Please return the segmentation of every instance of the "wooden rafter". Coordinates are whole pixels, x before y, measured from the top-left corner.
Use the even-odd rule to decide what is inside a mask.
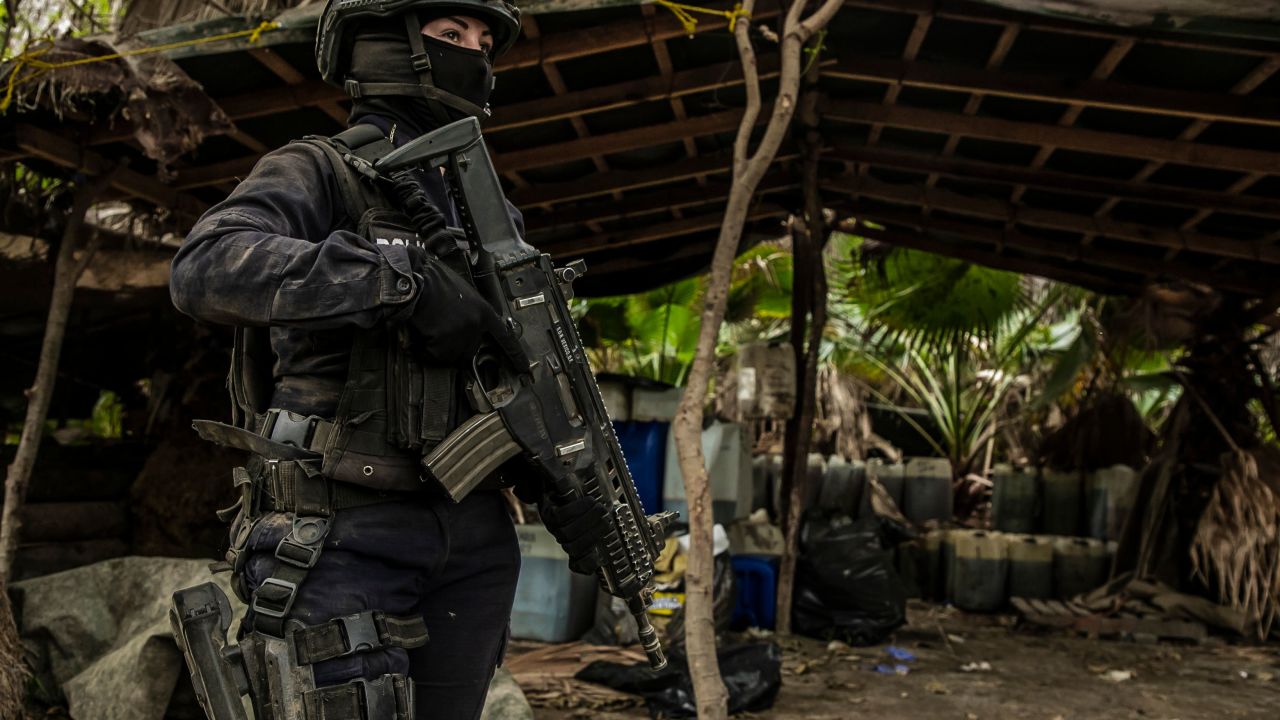
[[[824,68],[824,75],[846,79],[891,83],[890,92],[903,86],[954,91],[1035,101],[1068,104],[1072,121],[1087,106],[1142,113],[1280,127],[1280,100],[1265,98],[1246,98],[1233,94],[1217,94],[1169,90],[1112,82],[1105,80],[1135,41],[1116,43],[1098,66],[1092,79],[1082,81],[1056,76],[975,69],[949,64],[889,59],[843,53],[839,62]]]
[[[915,59],[932,23],[933,17],[930,13],[918,15],[906,42],[901,63],[906,64]],[[884,105],[895,105],[904,83],[898,78],[888,76],[887,80],[891,83],[884,97]],[[881,123],[873,123],[867,139],[867,145],[874,145],[878,143],[884,127]],[[844,77],[848,75],[849,65],[845,65],[846,75],[842,76],[837,72],[828,73],[835,77]]]
[[[255,48],[248,51],[257,61],[290,86],[300,85],[307,81],[307,77],[295,68],[286,60],[269,48]],[[346,126],[348,115],[348,111],[335,100],[327,100],[314,104],[342,126]]]
[[[937,133],[952,133],[1037,146],[1048,144],[1067,149],[1247,172],[1273,173],[1280,167],[1280,153],[1212,145],[1079,128],[1007,120],[991,117],[967,116],[957,113],[843,100],[828,100],[825,109],[825,118],[868,124],[881,123],[890,126]]]
[[[671,58],[665,40],[655,39],[650,43],[659,72],[659,79],[669,87],[672,85],[674,71]],[[668,99],[673,115],[677,121],[687,121],[688,115],[683,100],[678,96],[673,95]],[[692,137],[685,137],[682,141],[687,157],[696,157],[698,153],[696,143]],[[642,5],[642,14],[650,20],[656,11],[654,5]],[[678,208],[671,208],[671,214],[677,219],[683,216]],[[701,185],[705,185],[707,181],[705,176],[697,176],[696,180]]]
[[[603,222],[631,217],[644,218],[665,210],[680,210],[724,201],[730,187],[726,181],[718,180],[696,188],[684,187],[657,189],[629,197],[623,202],[606,202],[550,212],[526,217],[526,230],[530,233],[558,228],[573,227],[580,224]],[[763,194],[791,189],[799,187],[799,180],[793,174],[783,171],[776,171],[762,180],[757,193]]]
[[[742,112],[734,110],[689,119],[683,122],[674,122],[656,126],[639,128],[505,153],[495,159],[495,165],[503,171],[515,171],[564,163],[600,155],[648,147],[661,142],[676,142],[686,137],[694,137],[729,131],[737,127]]]
[[[500,59],[495,68],[498,72],[508,69],[534,66],[547,62],[556,62],[649,44],[654,39],[666,40],[689,35],[680,21],[671,13],[663,13],[642,24],[631,20],[621,20],[594,27],[588,32],[577,31],[558,33],[518,44]],[[699,16],[698,33],[717,31],[727,27],[728,20],[719,16]],[[756,9],[753,19],[760,20],[776,16],[780,10],[775,6]],[[727,10],[732,9],[732,4],[714,3],[707,6]]]
[[[1093,216],[1021,206],[1000,199],[969,197],[941,189],[885,183],[865,178],[847,177],[841,180],[823,182],[823,188],[842,193],[913,205],[1001,221],[1007,225],[1019,224],[1076,233],[1100,235],[1165,249],[1179,248],[1214,256],[1241,259],[1270,264],[1280,264],[1280,248],[1261,243],[1199,234],[1185,231],[1162,229]]]
[[[1137,43],[1133,38],[1122,38],[1115,41],[1104,56],[1095,67],[1091,77],[1095,81],[1101,81],[1111,76],[1115,70]],[[1058,121],[1058,125],[1066,127],[1074,125],[1085,108],[1085,103],[1073,102],[1063,112]],[[1037,152],[1031,163],[1032,168],[1041,168],[1046,164],[1056,149],[1054,145],[1044,145]],[[1020,185],[1013,190],[1012,197],[1013,202],[1019,202],[1027,188]],[[1087,244],[1092,239],[1087,234],[1082,242]]]
[[[68,169],[82,171],[90,175],[101,175],[114,167],[115,162],[93,151],[80,148],[74,139],[23,123],[15,128],[16,145],[26,153],[54,163]],[[153,178],[125,168],[117,171],[112,175],[110,186],[130,196],[141,198],[162,208],[166,208],[181,216],[194,220],[203,212],[207,205],[199,200]]]
[[[1021,31],[1021,24],[1007,24],[1003,29],[987,59],[986,69],[990,71],[998,69],[1003,63]],[[967,100],[962,113],[971,116],[976,114],[984,98],[983,94],[975,91]],[[948,157],[954,155],[962,136],[953,133],[949,135],[943,148],[941,154]],[[930,174],[926,179],[926,186],[933,187],[939,178],[939,174]]]
[[[571,92],[561,95],[495,108],[493,117],[486,127],[487,131],[500,131],[625,107],[655,100],[680,98],[687,95],[739,85],[743,81],[739,63],[730,61],[673,73],[669,78],[651,77]],[[760,60],[759,72],[762,79],[776,76],[778,71],[776,56],[766,56]]]
[[[1156,263],[1146,256],[1128,252],[1081,246],[1077,243],[1045,239],[1010,228],[992,228],[988,225],[947,218],[937,218],[903,210],[856,207],[855,214],[859,220],[858,233],[873,237],[877,230],[860,222],[865,219],[879,224],[904,226],[917,229],[922,235],[936,239],[947,236],[954,236],[989,246],[998,251],[1003,248],[1013,249],[1033,255],[1076,263],[1099,270],[1138,274],[1151,279],[1166,275],[1208,284],[1224,289],[1257,295],[1272,284],[1260,280],[1215,272],[1198,264],[1184,263]],[[985,256],[984,263],[991,261],[990,256]]]
[[[1125,27],[1060,18],[1044,14],[1024,13],[964,0],[845,0],[845,6],[890,12],[919,15],[929,14],[942,18],[997,25],[1020,24],[1025,28],[1062,34],[1109,39],[1127,38],[1135,32]],[[1144,27],[1141,40],[1145,44],[1206,50],[1246,55],[1267,56],[1275,54],[1274,44],[1263,40],[1252,40],[1228,36],[1202,35],[1173,30],[1164,31]]]
[[[1274,56],[1262,61],[1232,87],[1229,92],[1233,95],[1246,96],[1280,70],[1280,57]],[[1212,124],[1206,119],[1198,119],[1179,134],[1179,140],[1192,141],[1199,137]],[[1250,172],[1230,187],[1229,192],[1242,193],[1266,175],[1261,172]],[[1145,181],[1165,166],[1165,161],[1154,161],[1149,163],[1136,174],[1134,180]],[[1212,213],[1200,211],[1183,223],[1183,229],[1192,229]],[[1110,200],[1099,209],[1098,214],[1108,214],[1118,203]],[[1175,250],[1170,257],[1177,255]]]
[[[510,199],[520,207],[545,206],[609,194],[616,190],[629,190],[679,182],[701,175],[711,175],[728,172],[732,159],[725,154],[702,156],[667,165],[639,170],[615,170],[606,174],[594,175],[576,180],[557,183],[544,183],[535,188],[529,188],[511,193]],[[784,146],[774,161],[780,163],[794,159],[797,155],[795,151]]]
[[[594,234],[579,238],[546,244],[545,250],[554,255],[585,255],[614,250],[670,238],[718,229],[722,219],[719,213],[710,213],[705,215],[693,216],[647,226],[632,230],[599,236]],[[785,217],[789,210],[777,205],[763,203],[748,214],[747,221],[752,222],[773,217]]]
[[[848,163],[862,163],[872,166],[927,173],[932,177],[944,176],[1025,186],[1098,198],[1116,197],[1178,207],[1192,207],[1268,217],[1280,218],[1280,200],[1264,197],[1109,179],[1100,177],[948,157],[861,147],[836,148],[823,157]]]
[[[845,229],[867,238],[894,245],[950,257],[964,261],[1013,272],[1029,274],[1073,284],[1109,294],[1135,294],[1142,283],[1140,276],[1129,280],[1122,280],[1115,277],[1069,266],[1063,263],[1029,259],[994,253],[968,242],[960,243],[921,232],[914,232],[871,227],[855,221],[842,224]]]

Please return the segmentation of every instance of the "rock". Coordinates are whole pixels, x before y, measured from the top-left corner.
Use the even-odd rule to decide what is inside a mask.
[[[509,671],[504,668],[498,668],[491,682],[480,720],[534,720],[533,711],[521,688],[516,682]]]

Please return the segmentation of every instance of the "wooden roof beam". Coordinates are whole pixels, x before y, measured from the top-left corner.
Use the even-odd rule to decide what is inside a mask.
[[[927,233],[869,227],[855,219],[841,223],[842,229],[859,235],[863,237],[892,245],[949,257],[975,264],[1007,271],[1038,276],[1083,287],[1106,294],[1125,295],[1135,294],[1142,280],[1138,278],[1127,281],[1085,270],[1072,268],[1060,262],[1049,262],[1014,257],[993,251],[976,249],[970,245],[962,245],[952,240],[946,240]]]
[[[938,239],[940,234],[957,236],[993,246],[993,256],[1002,248],[1013,249],[1044,257],[1086,264],[1098,268],[1142,275],[1152,279],[1167,275],[1208,284],[1218,288],[1251,295],[1264,295],[1267,289],[1274,287],[1273,283],[1214,272],[1199,264],[1159,262],[1145,255],[1092,247],[1084,247],[1075,242],[1062,242],[1029,235],[1011,228],[993,228],[980,224],[958,220],[930,217],[904,210],[858,208],[854,213],[860,219],[872,220],[878,224],[901,225],[917,229],[926,236]],[[860,223],[858,233],[870,236],[877,231]]]
[[[739,111],[728,111],[718,114],[693,118],[689,120],[589,137],[494,156],[494,164],[499,172],[506,174],[650,146],[658,143],[726,131],[737,127]],[[513,198],[536,198],[513,200],[525,206],[541,205],[578,197],[606,194],[642,185],[668,182],[679,178],[657,172],[645,175],[649,171],[637,171],[644,179],[614,181],[633,174],[611,171],[594,174],[573,183],[540,184],[538,188],[521,187],[512,193]],[[177,184],[186,188],[211,185],[241,176],[256,163],[257,156],[247,156],[179,172]],[[707,170],[698,165],[695,174],[704,174],[728,167],[727,160],[716,158],[707,163]],[[579,186],[574,190],[567,190],[565,186]],[[551,200],[541,200],[550,194]]]
[[[842,54],[839,62],[824,69],[826,75],[843,79],[892,83],[891,89],[904,86],[975,93],[1043,102],[1064,103],[1074,107],[1072,120],[1086,106],[1133,112],[1167,115],[1210,121],[1224,121],[1280,128],[1280,101],[1273,98],[1247,98],[1237,95],[1179,91],[1111,82],[1097,76],[1088,80],[1072,80],[1057,76],[974,69],[959,65],[890,59],[847,54]],[[1132,44],[1128,42],[1113,47],[1112,63],[1103,62],[1108,73]]]
[[[988,57],[986,64],[986,70],[995,70],[1001,66],[1021,31],[1022,25],[1015,23],[1005,25],[992,50]],[[976,115],[985,96],[979,92],[973,92],[967,101],[962,111],[964,115]],[[956,134],[949,134],[941,152],[942,156],[952,156],[962,138]],[[934,186],[939,178],[939,174],[931,173],[926,179],[926,185],[930,187]]]
[[[567,93],[563,95],[528,101],[494,109],[494,116],[486,125],[486,131],[490,132],[565,119],[586,114],[610,110],[655,100],[679,98],[686,95],[735,86],[743,82],[740,64],[735,61],[707,66],[673,73],[670,78],[652,77]],[[778,62],[775,54],[759,58],[761,79],[778,75]]]
[[[674,73],[673,65],[665,40],[652,40],[650,45],[659,70],[659,78],[670,87]],[[678,121],[687,120],[688,115],[682,99],[678,96],[672,95],[668,101],[674,117]],[[682,140],[687,158],[697,157],[698,153],[696,143],[693,138],[687,137]],[[652,18],[656,11],[654,5],[646,4],[641,6],[642,12],[646,18]],[[677,219],[683,216],[678,208],[671,208],[671,214]],[[708,182],[705,176],[697,176],[696,180],[699,185],[704,185]]]
[[[518,43],[500,59],[495,68],[497,72],[514,68],[529,67],[548,62],[555,62],[649,44],[654,40],[665,40],[689,35],[680,22],[672,13],[662,13],[640,24],[631,18],[593,27],[588,31],[572,31],[543,36]],[[727,28],[728,20],[720,16],[699,16],[698,33],[707,33]],[[762,20],[779,14],[779,6],[771,4],[766,7],[756,7],[752,21]],[[732,2],[707,5],[715,9],[732,10]]]
[[[1147,159],[1244,172],[1274,173],[1280,169],[1280,153],[1211,145],[1070,127],[1014,121],[991,117],[966,116],[956,113],[852,101],[829,100],[822,112],[825,118],[868,124],[879,122],[886,125],[936,133],[952,133],[1031,145],[1053,145],[1066,149]]]
[[[15,127],[16,145],[29,155],[38,157],[68,169],[82,171],[94,175],[106,172],[116,165],[114,161],[90,150],[79,147],[77,141],[28,124],[21,124]],[[197,199],[146,175],[124,168],[117,172],[112,180],[111,187],[133,197],[140,198],[184,217],[196,219],[208,205]]]
[[[694,216],[648,226],[634,230],[603,235],[592,235],[556,243],[547,243],[543,250],[557,256],[578,256],[619,249],[685,235],[719,229],[724,218],[719,212]],[[784,207],[764,202],[751,210],[745,221],[752,222],[773,217],[781,217],[790,214]]]
[[[1260,243],[1157,228],[1090,216],[1013,205],[1004,200],[970,197],[935,188],[884,183],[866,178],[844,178],[844,181],[824,181],[822,187],[841,193],[918,206],[1001,221],[1008,226],[1019,224],[1083,234],[1101,235],[1166,249],[1176,247],[1215,256],[1241,259],[1270,264],[1280,264],[1280,248]]]
[[[1115,41],[1095,67],[1091,77],[1095,81],[1107,80],[1136,44],[1134,38],[1120,38]],[[1073,126],[1085,108],[1084,103],[1073,103],[1063,112],[1058,121],[1058,126]],[[1051,145],[1045,145],[1040,148],[1030,164],[1034,168],[1043,168],[1057,148]],[[1014,190],[1011,196],[1013,202],[1020,202],[1026,190],[1025,185],[1018,185]],[[1082,242],[1087,245],[1092,241],[1092,235],[1086,235]]]
[[[931,25],[933,18],[932,14],[921,14],[916,17],[914,25],[905,43],[902,59],[904,64],[914,60],[917,56]],[[903,85],[899,78],[889,78],[890,86],[886,91],[883,101],[886,105],[895,105]],[[867,145],[874,145],[878,143],[883,129],[883,124],[873,124],[868,136]],[[836,77],[843,77],[837,73],[828,73]]]
[[[836,148],[822,157],[849,163],[863,163],[869,165],[952,177],[1027,186],[1093,197],[1117,197],[1180,207],[1194,207],[1252,215],[1280,218],[1280,200],[1265,197],[1189,189],[1180,187],[1111,179],[1017,166],[864,147]]]
[[[639,218],[666,210],[680,210],[727,200],[730,188],[729,182],[716,181],[696,188],[684,187],[659,189],[628,198],[623,202],[608,202],[526,216],[526,229],[529,233],[573,226],[586,223],[611,221],[631,217]],[[776,192],[799,187],[799,179],[794,174],[784,171],[774,171],[762,179],[756,194]]]
[[[248,51],[257,61],[290,86],[300,85],[307,81],[307,76],[300,72],[281,56],[269,48],[253,48]],[[349,114],[347,110],[335,100],[326,100],[314,104],[317,108],[323,111],[342,126],[346,126]]]
[[[1229,92],[1233,95],[1245,96],[1251,93],[1260,85],[1280,70],[1280,56],[1273,56],[1262,61],[1233,86]],[[1179,139],[1189,141],[1196,139],[1211,125],[1209,121],[1201,119],[1191,124],[1179,135]],[[1229,188],[1230,192],[1242,193],[1266,175],[1255,172],[1248,174]],[[1135,175],[1135,180],[1144,181],[1166,165],[1158,161],[1149,163]],[[1200,211],[1183,223],[1182,228],[1190,231],[1212,213]],[[1115,206],[1115,201],[1110,201],[1097,211],[1099,215],[1109,213]],[[1170,257],[1174,256],[1177,251],[1172,251]]]
[[[1005,9],[963,0],[845,0],[845,6],[895,13],[928,14],[943,18],[990,24],[1021,23],[1025,28],[1071,35],[1112,39],[1130,37],[1140,34],[1140,41],[1147,44],[1209,50],[1218,52],[1256,56],[1276,55],[1274,43],[1228,36],[1201,35],[1175,31],[1164,31],[1147,28],[1130,28]]]
[[[644,127],[522,150],[507,152],[495,158],[495,166],[504,172],[525,170],[530,168],[556,165],[599,155],[622,152],[667,142],[677,142],[685,138],[726,132],[737,128],[741,115],[741,111],[732,110],[655,126]],[[760,122],[768,120],[762,115]]]
[[[701,175],[712,175],[729,171],[732,159],[726,153],[682,160],[672,164],[639,170],[615,170],[605,174],[592,175],[576,180],[557,183],[544,183],[536,187],[511,193],[509,199],[519,207],[545,206],[608,194],[616,190],[629,190],[660,185],[689,179]],[[775,158],[775,163],[780,163],[794,159],[798,156],[794,148],[784,145]]]

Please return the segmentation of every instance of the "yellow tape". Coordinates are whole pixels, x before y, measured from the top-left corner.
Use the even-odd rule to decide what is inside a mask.
[[[124,58],[167,51],[187,47],[247,37],[250,43],[256,43],[264,33],[279,29],[280,25],[273,21],[263,21],[255,28],[212,36],[135,49],[122,52],[55,63],[44,62],[38,58],[53,49],[52,39],[39,40],[34,47],[10,59],[15,62],[7,80],[5,96],[0,102],[0,112],[5,112],[11,103],[16,88],[55,70]],[[29,67],[33,71],[21,76],[23,69]]]
[[[682,25],[687,33],[692,36],[695,32],[698,21],[692,13],[698,13],[725,17],[729,23],[728,30],[733,33],[738,18],[743,17],[750,21],[750,15],[742,7],[740,3],[736,4],[732,10],[721,10],[679,3],[668,0],[654,0],[656,4],[665,7],[672,12]]]

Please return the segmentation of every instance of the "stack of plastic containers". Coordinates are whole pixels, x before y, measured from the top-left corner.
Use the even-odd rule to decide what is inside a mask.
[[[521,552],[521,564],[510,624],[512,637],[547,642],[566,642],[578,639],[591,625],[594,619],[597,582],[593,576],[570,572],[567,556],[544,526],[538,525],[518,525],[516,530]]]

